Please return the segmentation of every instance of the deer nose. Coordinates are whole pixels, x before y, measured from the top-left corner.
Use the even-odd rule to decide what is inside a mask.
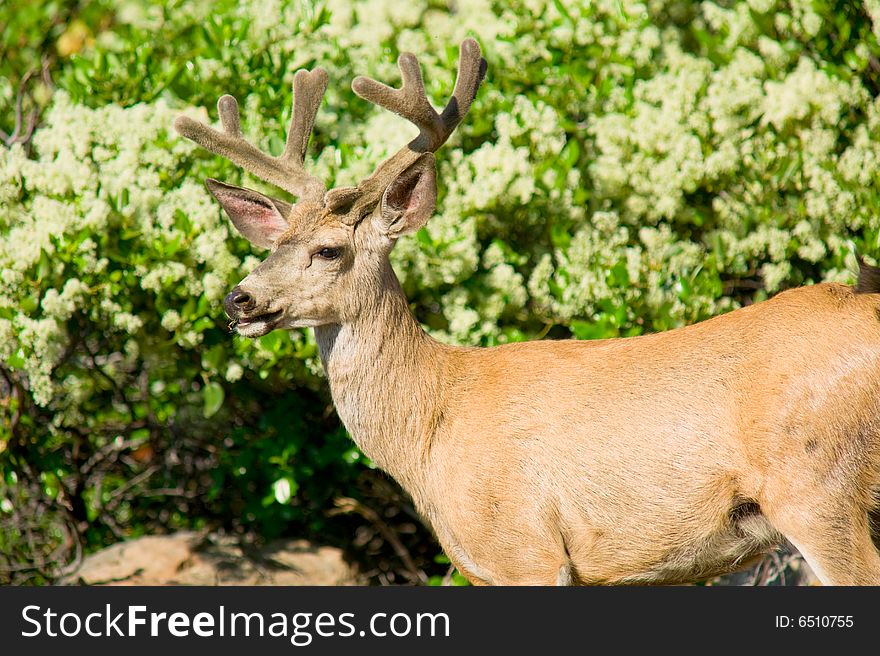
[[[228,316],[233,317],[238,316],[240,313],[249,311],[255,307],[256,302],[252,296],[239,287],[235,287],[224,299],[224,307]]]

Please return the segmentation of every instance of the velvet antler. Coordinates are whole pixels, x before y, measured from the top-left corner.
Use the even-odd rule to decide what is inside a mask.
[[[461,43],[457,78],[452,97],[440,114],[434,109],[427,98],[417,57],[409,53],[402,53],[398,60],[402,78],[402,88],[395,89],[367,77],[359,76],[352,83],[353,90],[363,99],[383,107],[410,121],[419,128],[419,134],[403,148],[380,164],[374,172],[356,187],[334,189],[326,194],[325,203],[330,209],[353,202],[356,207],[367,208],[377,202],[391,183],[425,153],[433,152],[443,145],[467,113],[485,75],[487,65],[475,40],[469,38]],[[357,211],[350,211],[347,216],[356,218],[361,214]]]
[[[209,151],[224,157],[260,178],[277,186],[302,199],[321,203],[325,190],[325,184],[304,170],[304,157],[316,114],[328,83],[327,73],[321,67],[312,71],[300,70],[295,74],[293,84],[293,109],[284,152],[277,158],[259,150],[241,136],[238,104],[233,96],[225,95],[218,100],[218,108],[222,129],[219,131],[181,115],[173,124],[180,134],[194,141]]]
[[[214,153],[223,156],[262,179],[290,192],[301,199],[324,204],[330,210],[349,204],[346,221],[357,221],[363,209],[375,206],[388,186],[420,158],[442,146],[468,112],[486,72],[486,64],[476,40],[467,39],[461,44],[457,78],[451,99],[440,114],[431,105],[426,94],[418,62],[414,54],[402,53],[398,61],[402,76],[402,88],[395,89],[366,77],[356,77],[351,86],[358,95],[407,119],[419,128],[418,136],[378,166],[376,170],[356,187],[337,188],[325,193],[325,184],[304,171],[305,152],[318,108],[328,83],[327,73],[319,67],[313,71],[299,70],[294,77],[293,111],[284,153],[276,158],[259,150],[241,136],[237,101],[227,94],[217,102],[222,132],[183,116],[174,121],[179,133]]]

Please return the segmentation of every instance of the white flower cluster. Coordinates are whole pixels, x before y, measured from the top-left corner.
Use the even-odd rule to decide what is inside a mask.
[[[249,31],[227,58],[194,60],[186,72],[207,81],[226,80],[255,56],[282,63],[283,79],[264,80],[267,87],[288,86],[296,69],[321,63],[333,77],[317,120],[321,141],[329,142],[309,168],[335,186],[355,184],[414,134],[414,127],[388,111],[361,103],[345,87],[359,73],[397,86],[400,77],[391,53],[418,52],[429,98],[440,107],[452,92],[458,41],[477,36],[491,65],[470,117],[439,154],[438,210],[423,231],[400,241],[391,258],[406,285],[443,316],[433,334],[456,343],[496,343],[541,326],[613,319],[615,329],[637,331],[682,324],[731,307],[722,285],[755,277],[771,293],[807,266],[822,265],[825,279],[845,279],[852,234],[880,234],[876,184],[880,176],[880,105],[858,75],[837,74],[806,45],[825,28],[811,0],[749,0],[740,3],[596,0],[541,0],[444,2],[244,0],[225,18]],[[36,136],[34,160],[19,147],[0,151],[0,358],[27,372],[36,402],[46,404],[63,392],[74,398],[84,390],[51,374],[73,339],[66,327],[77,314],[126,340],[125,357],[144,356],[159,340],[183,350],[200,347],[205,378],[234,382],[277,361],[271,344],[234,342],[235,362],[203,338],[204,327],[220,317],[219,303],[231,279],[245,275],[260,261],[252,254],[241,258],[226,222],[194,173],[183,177],[183,166],[218,175],[221,165],[169,130],[175,111],[161,98],[148,104],[90,109],[57,92]],[[262,147],[277,146],[285,117],[264,112],[269,95],[258,86],[242,102],[244,132]],[[312,375],[319,371],[311,334],[292,333],[294,353]],[[117,15],[122,23],[156,25],[161,13],[127,1]],[[705,42],[696,50],[678,19],[690,14]],[[870,66],[870,51],[862,43],[849,67]],[[864,3],[879,35],[880,2]],[[196,2],[191,11],[206,17],[213,3]],[[190,110],[194,117],[207,121],[207,111]],[[245,176],[248,186],[269,188]]]
[[[595,118],[590,127],[598,153],[589,170],[602,203],[620,209],[622,223],[635,226],[645,222],[706,225],[701,248],[693,252],[692,270],[705,255],[704,249],[715,246],[716,265],[734,275],[761,276],[764,288],[774,292],[790,275],[793,256],[816,263],[833,251],[844,252],[851,246],[834,236],[842,231],[880,227],[867,187],[877,174],[876,104],[858,78],[833,77],[808,56],[791,57],[792,49],[760,35],[759,14],[775,11],[780,31],[809,39],[821,29],[811,3],[758,0],[725,8],[708,1],[701,4],[703,19],[710,30],[725,35],[730,60],[721,64],[683,52],[675,33],[669,32],[652,77],[635,84],[633,103]],[[847,122],[861,115],[868,119],[855,125]],[[840,271],[831,270],[827,277],[840,278]],[[851,131],[845,141],[840,138],[844,130]]]
[[[132,285],[168,303],[180,303],[180,292],[197,299],[202,296],[215,307],[224,294],[225,281],[241,262],[228,249],[228,230],[203,187],[194,180],[169,189],[163,180],[194,150],[191,144],[170,134],[171,121],[176,114],[164,101],[125,108],[110,106],[95,110],[72,104],[64,92],[58,92],[41,128],[33,139],[37,158],[27,159],[20,147],[0,150],[0,227],[0,269],[0,308],[12,313],[2,324],[4,333],[13,336],[0,342],[0,359],[18,362],[27,373],[34,400],[43,405],[53,399],[52,371],[69,342],[65,324],[77,310],[92,321],[131,335],[143,330],[146,318],[132,302]],[[161,323],[182,344],[195,345],[201,337],[177,313],[177,321],[162,316]],[[131,260],[111,263],[107,256],[119,239],[132,241]],[[34,292],[34,277],[42,282],[42,292]],[[170,257],[157,257],[154,248]]]

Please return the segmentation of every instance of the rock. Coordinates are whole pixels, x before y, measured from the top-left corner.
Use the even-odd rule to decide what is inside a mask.
[[[115,544],[85,558],[78,570],[63,580],[62,584],[107,585],[355,585],[359,582],[351,567],[344,561],[341,550],[333,547],[315,545],[302,539],[280,539],[258,549],[245,548],[233,537],[186,532],[165,536],[147,536]]]

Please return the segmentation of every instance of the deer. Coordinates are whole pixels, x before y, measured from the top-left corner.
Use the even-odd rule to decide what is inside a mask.
[[[178,133],[296,197],[294,204],[212,179],[205,183],[243,237],[270,254],[224,298],[224,308],[236,333],[253,339],[273,331],[312,327],[337,414],[361,451],[402,486],[454,565],[474,585],[570,585],[675,584],[699,581],[740,568],[780,546],[793,545],[825,585],[879,585],[880,577],[880,270],[861,261],[857,284],[821,283],[794,288],[710,319],[658,333],[598,340],[535,340],[481,348],[443,344],[430,337],[414,317],[388,256],[398,240],[424,227],[434,211],[437,195],[435,155],[469,111],[488,68],[475,39],[461,43],[455,87],[443,111],[436,111],[426,95],[418,59],[409,52],[399,55],[400,89],[359,75],[351,87],[360,98],[397,114],[416,126],[420,133],[355,186],[330,189],[304,169],[307,145],[329,78],[323,68],[297,71],[293,79],[293,109],[284,152],[276,157],[258,150],[242,136],[236,100],[227,94],[218,100],[220,130],[181,115],[174,121]]]

